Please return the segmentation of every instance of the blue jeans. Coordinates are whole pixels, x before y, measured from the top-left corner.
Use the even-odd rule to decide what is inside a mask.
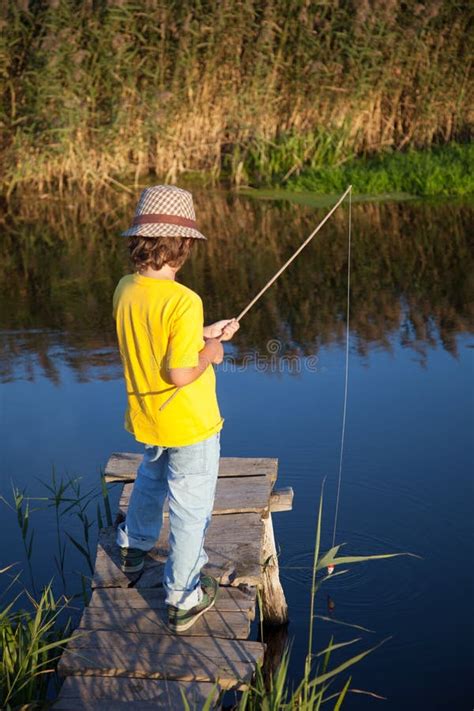
[[[201,600],[202,593],[199,581],[201,568],[209,561],[203,546],[205,534],[211,519],[220,458],[220,432],[194,445],[173,448],[146,445],[143,460],[138,469],[129,504],[126,521],[118,526],[117,541],[119,546],[136,548],[147,551],[153,548],[160,534],[163,517],[163,506],[167,495],[169,502],[169,553],[165,566],[163,583],[167,593],[166,603],[188,610]]]

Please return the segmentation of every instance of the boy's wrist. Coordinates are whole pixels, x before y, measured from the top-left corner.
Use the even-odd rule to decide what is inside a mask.
[[[221,362],[223,353],[223,347],[219,339],[215,338],[210,338],[205,340],[204,353],[202,352],[206,359],[208,359],[212,363],[217,362]]]

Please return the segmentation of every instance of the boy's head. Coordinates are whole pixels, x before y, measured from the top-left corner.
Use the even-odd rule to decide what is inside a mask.
[[[129,238],[129,248],[132,261],[139,271],[148,267],[158,270],[167,264],[175,269],[183,265],[190,251],[192,243],[197,239],[206,239],[197,228],[191,192],[169,185],[158,185],[143,190],[135,214],[133,226],[121,234]]]

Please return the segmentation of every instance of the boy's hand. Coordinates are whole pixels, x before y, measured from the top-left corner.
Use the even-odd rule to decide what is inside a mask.
[[[230,340],[240,327],[238,322],[234,319],[228,319],[224,320],[221,320],[205,327],[203,332],[204,338],[218,338],[222,341],[226,341]]]

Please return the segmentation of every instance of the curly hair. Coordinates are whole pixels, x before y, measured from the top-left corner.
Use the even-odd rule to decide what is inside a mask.
[[[148,267],[158,270],[167,264],[174,268],[179,268],[183,265],[190,253],[194,240],[191,238],[172,236],[174,237],[155,237],[131,236],[128,243],[130,258],[138,272]]]

